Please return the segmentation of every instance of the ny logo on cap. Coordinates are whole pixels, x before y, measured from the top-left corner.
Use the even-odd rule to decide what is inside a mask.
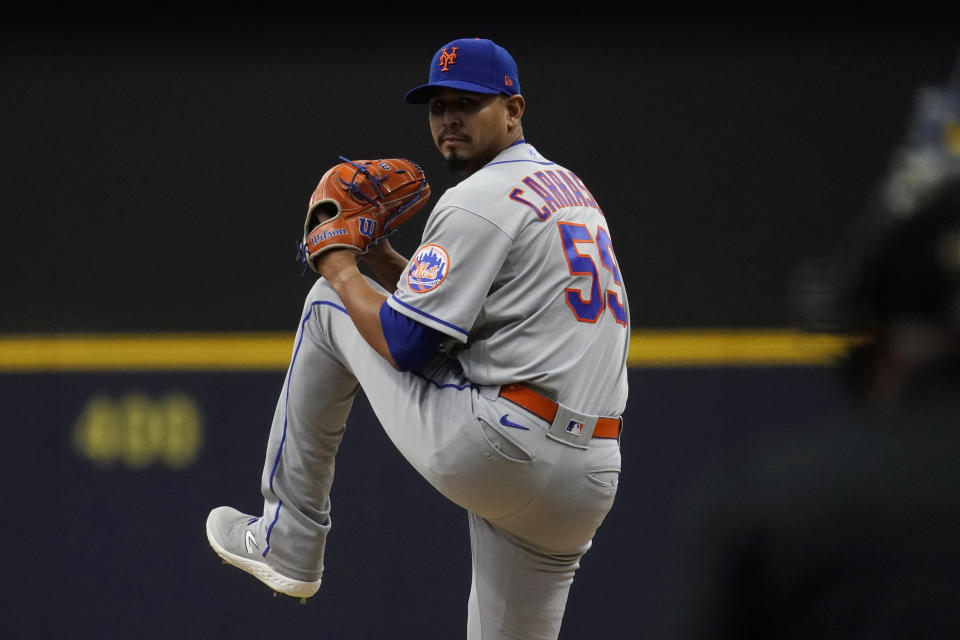
[[[448,65],[455,64],[457,56],[457,51],[459,47],[454,46],[449,53],[446,48],[443,49],[439,59],[439,65],[444,72],[448,71]]]

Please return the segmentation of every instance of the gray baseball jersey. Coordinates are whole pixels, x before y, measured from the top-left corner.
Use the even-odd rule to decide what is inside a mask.
[[[362,388],[384,430],[397,449],[432,486],[468,512],[473,571],[467,610],[468,639],[557,638],[573,576],[616,497],[622,461],[617,436],[595,435],[596,416],[620,416],[627,399],[626,358],[630,333],[627,299],[604,216],[589,190],[575,174],[541,157],[528,143],[518,143],[442,196],[428,219],[422,242],[392,294],[369,281],[394,310],[444,333],[451,357],[435,357],[420,371],[398,371],[369,346],[328,281],[320,277],[307,296],[289,367],[271,425],[261,479],[263,512],[251,516],[226,506],[213,510],[207,520],[208,537],[220,556],[286,594],[309,597],[319,589],[332,510],[330,497],[336,458],[356,392]],[[503,396],[501,385],[523,381],[562,404],[551,421]]]
[[[630,327],[627,295],[613,250],[607,220],[589,190],[574,173],[544,158],[529,144],[521,142],[505,150],[482,169],[444,193],[427,220],[422,243],[387,303],[394,309],[445,334],[468,379],[484,386],[524,381],[567,406],[594,415],[620,415],[628,398],[626,364]]]

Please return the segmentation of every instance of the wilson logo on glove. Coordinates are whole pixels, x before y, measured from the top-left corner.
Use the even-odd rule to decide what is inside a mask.
[[[304,228],[303,240],[298,246],[298,258],[316,272],[315,258],[330,249],[345,248],[364,253],[375,243],[394,232],[426,204],[431,193],[430,187],[420,166],[409,160],[398,158],[352,161],[340,155],[342,162],[329,169],[323,176],[310,198]]]
[[[358,231],[364,236],[372,239],[374,236],[377,228],[377,224],[376,220],[369,218],[362,217],[357,219]]]
[[[324,229],[320,229],[317,234],[312,235],[309,239],[311,246],[315,246],[323,241],[336,236],[346,235],[347,233],[346,229],[337,229],[330,231]]]

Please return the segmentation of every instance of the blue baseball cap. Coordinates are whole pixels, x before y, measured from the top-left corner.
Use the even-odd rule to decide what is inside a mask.
[[[520,93],[517,63],[506,50],[488,39],[474,38],[464,38],[452,41],[440,48],[433,57],[429,73],[428,83],[416,87],[405,94],[406,102],[416,104],[426,103],[434,89],[445,87],[478,93],[515,95]]]

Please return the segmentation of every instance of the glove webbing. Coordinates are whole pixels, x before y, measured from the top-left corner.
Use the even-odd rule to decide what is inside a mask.
[[[381,200],[385,197],[380,187],[381,187],[383,180],[371,174],[366,167],[347,158],[341,155],[338,158],[354,167],[358,173],[363,174],[370,182],[373,186]],[[421,182],[415,197],[398,207],[384,219],[384,227],[397,216],[421,199],[425,182]],[[356,173],[349,183],[342,178],[338,179],[351,193],[369,203],[374,205],[378,203],[369,197],[361,191],[356,181]],[[396,169],[394,173],[405,173],[406,169]]]

